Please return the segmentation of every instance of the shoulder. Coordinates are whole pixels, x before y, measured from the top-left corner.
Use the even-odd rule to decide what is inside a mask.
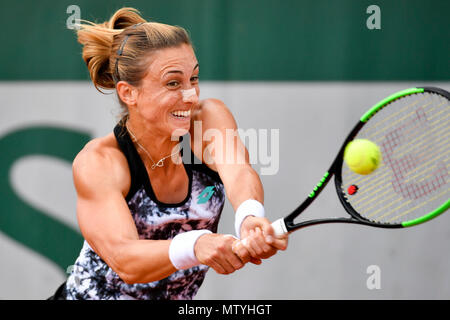
[[[117,144],[114,134],[103,137],[94,139],[87,143],[82,150],[78,153],[73,162],[72,169],[74,182],[78,195],[83,196],[92,196],[96,190],[106,191],[111,190],[119,190],[125,195],[131,184],[127,160]]]
[[[200,101],[199,105],[194,114],[193,121],[202,121],[203,127],[215,128],[219,129],[224,127],[229,128],[234,128],[236,125],[234,118],[231,112],[224,102],[218,99],[211,98]]]
[[[224,102],[218,99],[213,98],[209,98],[207,99],[201,100],[199,104],[201,109],[206,112],[215,111],[228,111],[228,107],[226,106]]]
[[[205,99],[200,102],[193,115],[193,125],[191,125],[191,143],[192,149],[196,157],[202,160],[208,167],[214,171],[218,171],[216,165],[211,153],[216,147],[209,148],[212,142],[222,139],[227,136],[228,130],[236,130],[237,126],[236,122],[230,110],[221,100],[215,99]],[[200,128],[196,125],[196,121],[201,123],[200,132],[194,132]],[[217,145],[225,147],[223,140]]]

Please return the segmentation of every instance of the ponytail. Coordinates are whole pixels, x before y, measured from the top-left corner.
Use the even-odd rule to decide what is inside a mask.
[[[107,89],[114,89],[118,81],[125,81],[134,86],[139,86],[147,71],[149,61],[147,57],[153,52],[160,49],[179,46],[183,44],[192,45],[189,36],[185,29],[178,26],[173,26],[155,22],[148,22],[140,16],[138,9],[130,8],[121,8],[106,22],[99,24],[83,20],[77,32],[78,41],[83,45],[82,57],[86,64],[92,81],[97,89],[101,92],[100,88]],[[123,108],[127,106],[118,98]]]
[[[84,23],[80,24],[77,32],[78,40],[83,46],[82,57],[86,64],[92,81],[97,89],[101,91],[99,88],[110,89],[114,89],[115,87],[113,62],[117,56],[113,52],[114,44],[119,42],[119,36],[123,30],[133,25],[146,22],[139,14],[138,10],[131,8],[122,8],[111,17],[109,21],[99,24],[83,20]]]

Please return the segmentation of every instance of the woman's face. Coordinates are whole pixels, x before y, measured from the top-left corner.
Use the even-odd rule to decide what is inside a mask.
[[[190,45],[183,44],[177,47],[162,49],[155,52],[150,56],[150,64],[147,70],[147,73],[142,82],[136,102],[136,108],[144,123],[148,123],[161,134],[179,136],[186,134],[190,129],[191,111],[197,106],[199,94],[198,80],[199,66],[194,51]]]

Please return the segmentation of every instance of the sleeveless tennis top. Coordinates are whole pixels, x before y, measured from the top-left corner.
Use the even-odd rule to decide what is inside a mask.
[[[217,232],[218,223],[224,205],[225,197],[224,187],[218,174],[199,161],[193,154],[189,146],[183,146],[182,150],[190,152],[182,152],[183,164],[189,179],[189,185],[187,197],[181,202],[176,204],[168,204],[158,201],[153,190],[145,167],[127,131],[120,121],[113,130],[121,150],[125,155],[130,169],[131,187],[125,199],[135,223],[140,239],[147,239],[160,240],[171,239],[178,234],[191,230],[206,229]],[[103,300],[114,299],[152,299],[156,300],[169,299],[192,299],[196,294],[203,281],[209,266],[201,265],[184,270],[179,270],[164,279],[148,283],[127,284],[96,254],[85,240],[81,251],[66,282],[67,299],[99,299]]]

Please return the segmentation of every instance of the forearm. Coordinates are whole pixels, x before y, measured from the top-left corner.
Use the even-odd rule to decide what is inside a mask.
[[[122,280],[129,284],[138,283],[147,283],[165,278],[176,271],[169,258],[169,247],[172,240],[129,240],[123,242],[116,248],[114,257],[109,262],[111,268],[120,276]]]
[[[225,187],[227,196],[235,211],[236,211],[240,204],[246,200],[251,199],[257,200],[263,204],[264,202],[264,192],[262,184],[260,179],[257,173],[249,166],[244,166],[234,171],[234,173],[227,176],[225,180]]]
[[[232,251],[232,245],[235,239],[226,235],[215,234],[201,230],[196,230],[184,233],[177,235],[173,240],[133,240],[121,245],[117,252],[116,258],[113,262],[113,270],[116,271],[123,281],[129,284],[151,282],[165,278],[177,270],[176,265],[183,269],[192,267],[194,262],[186,260],[186,253],[190,251],[190,243],[192,246],[192,252],[195,257],[195,261],[194,265],[201,264],[205,264],[213,268],[217,272],[221,274],[228,274],[243,267],[244,264],[250,260],[250,256],[248,254],[242,262]],[[178,246],[178,250],[173,248]]]

